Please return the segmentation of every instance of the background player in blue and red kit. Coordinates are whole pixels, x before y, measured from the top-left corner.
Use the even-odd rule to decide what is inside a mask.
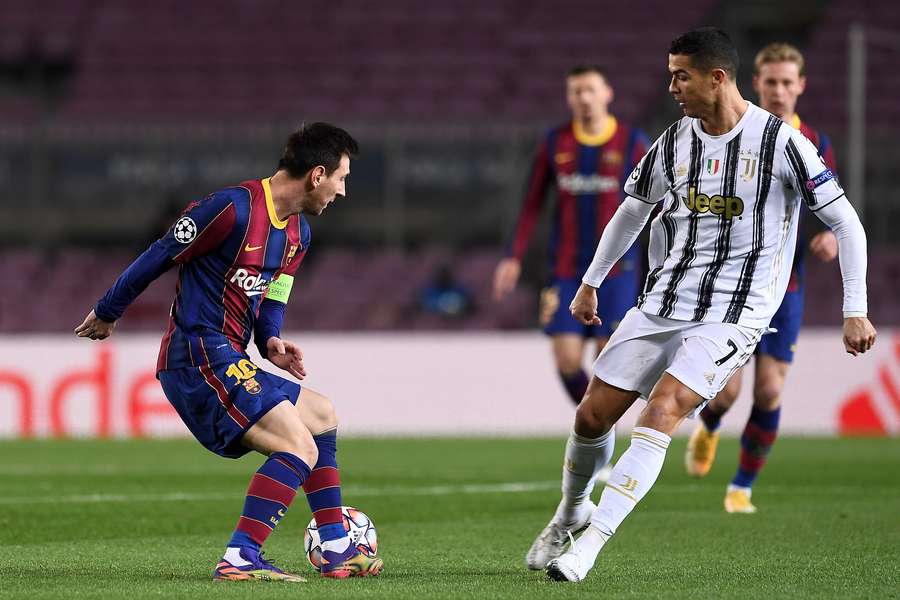
[[[302,485],[323,542],[323,575],[331,577],[378,574],[383,562],[360,554],[344,530],[336,455],[336,416],[330,401],[320,394],[258,368],[245,351],[252,337],[261,355],[299,379],[305,378],[301,351],[294,343],[280,339],[280,329],[295,274],[310,244],[310,228],[302,213],[319,214],[338,196],[343,196],[351,157],[359,151],[356,141],[344,130],[325,123],[315,123],[292,133],[285,146],[276,173],[270,178],[246,181],[189,204],[170,230],[131,264],[75,331],[79,337],[106,339],[127,307],[154,279],[173,266],[179,266],[176,295],[158,357],[157,376],[168,399],[195,437],[211,451],[228,458],[238,458],[254,449],[268,458],[252,477],[240,518],[212,577],[216,580],[266,580],[303,581],[302,577],[280,570],[262,557],[261,547],[289,507]]]
[[[756,349],[753,398],[753,407],[742,435],[739,466],[726,492],[725,509],[731,513],[751,513],[757,511],[751,500],[751,488],[776,438],[780,413],[781,395],[788,370],[792,360],[802,321],[805,241],[799,234],[791,277],[782,303],[769,325],[778,331],[763,336]],[[828,138],[801,121],[795,110],[797,102],[805,87],[804,58],[796,47],[783,43],[774,43],[763,48],[756,56],[753,83],[762,107],[802,132],[817,148],[827,168],[834,171],[836,166],[832,147]],[[690,475],[701,477],[707,474],[714,461],[721,418],[735,402],[741,387],[741,371],[737,371],[723,391],[704,408],[689,442],[686,457],[686,467]],[[810,249],[819,260],[830,261],[837,257],[837,240],[829,229],[814,235],[810,242]],[[810,178],[815,178],[820,173],[810,173]]]
[[[494,276],[494,297],[499,301],[516,286],[521,272],[521,263],[551,185],[556,186],[556,200],[549,246],[550,285],[541,292],[540,321],[546,334],[551,336],[556,366],[567,393],[575,404],[580,403],[590,380],[582,367],[588,338],[596,338],[596,353],[600,351],[627,310],[634,306],[638,292],[640,255],[636,246],[629,249],[598,291],[601,326],[583,326],[572,317],[568,308],[580,284],[580,280],[591,261],[604,228],[620,204],[625,180],[648,148],[644,133],[617,120],[607,110],[614,93],[602,68],[591,64],[572,68],[566,76],[567,103],[574,118],[548,132],[541,141],[528,180],[526,196],[506,256],[497,266]]]

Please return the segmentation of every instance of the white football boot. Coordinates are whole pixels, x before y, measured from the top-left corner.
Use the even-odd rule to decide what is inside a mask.
[[[563,553],[565,545],[569,540],[572,533],[578,533],[589,525],[591,516],[596,506],[593,502],[587,500],[581,505],[577,520],[572,523],[564,523],[557,521],[555,516],[537,537],[526,555],[526,564],[529,569],[536,570],[541,570],[547,567],[549,562],[558,557]]]
[[[573,542],[569,550],[558,557],[550,561],[546,568],[547,575],[551,580],[569,582],[579,582],[584,579],[592,566],[577,553]]]
[[[598,554],[608,540],[608,536],[603,535],[596,527],[590,525],[576,543],[572,534],[568,536],[571,542],[569,549],[557,558],[550,561],[546,568],[548,577],[553,581],[579,582],[583,580],[593,566]]]

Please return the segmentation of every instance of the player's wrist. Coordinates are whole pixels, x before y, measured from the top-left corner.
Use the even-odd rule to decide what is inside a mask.
[[[117,317],[108,312],[99,304],[94,307],[93,312],[97,319],[107,324],[113,324],[117,321]]]

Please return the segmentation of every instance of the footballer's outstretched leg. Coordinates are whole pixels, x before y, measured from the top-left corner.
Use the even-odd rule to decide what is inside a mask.
[[[666,372],[652,391],[650,398],[633,431],[631,445],[616,463],[606,484],[589,526],[578,540],[574,540],[568,551],[550,562],[547,566],[548,577],[553,580],[575,582],[582,581],[593,566],[600,551],[622,522],[650,489],[660,473],[671,438],[669,434],[701,401],[697,394]]]
[[[636,399],[637,394],[610,386],[594,376],[576,413],[575,426],[567,441],[562,472],[562,498],[551,520],[534,541],[526,556],[526,564],[528,568],[537,570],[544,569],[551,560],[562,554],[570,534],[579,532],[587,526],[595,506],[589,498],[597,481],[604,483],[608,477],[608,464],[613,454],[615,441],[613,425]]]

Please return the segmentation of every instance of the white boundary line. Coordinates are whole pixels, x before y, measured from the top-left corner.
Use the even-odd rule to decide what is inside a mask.
[[[351,498],[362,497],[397,496],[440,496],[503,493],[524,493],[557,489],[561,484],[557,481],[544,481],[542,482],[517,482],[493,484],[474,484],[431,486],[415,488],[383,488],[347,487],[343,488],[343,495]],[[243,496],[233,493],[176,493],[162,494],[93,494],[50,497],[0,497],[0,505],[121,503],[136,502],[166,502],[239,500]]]

